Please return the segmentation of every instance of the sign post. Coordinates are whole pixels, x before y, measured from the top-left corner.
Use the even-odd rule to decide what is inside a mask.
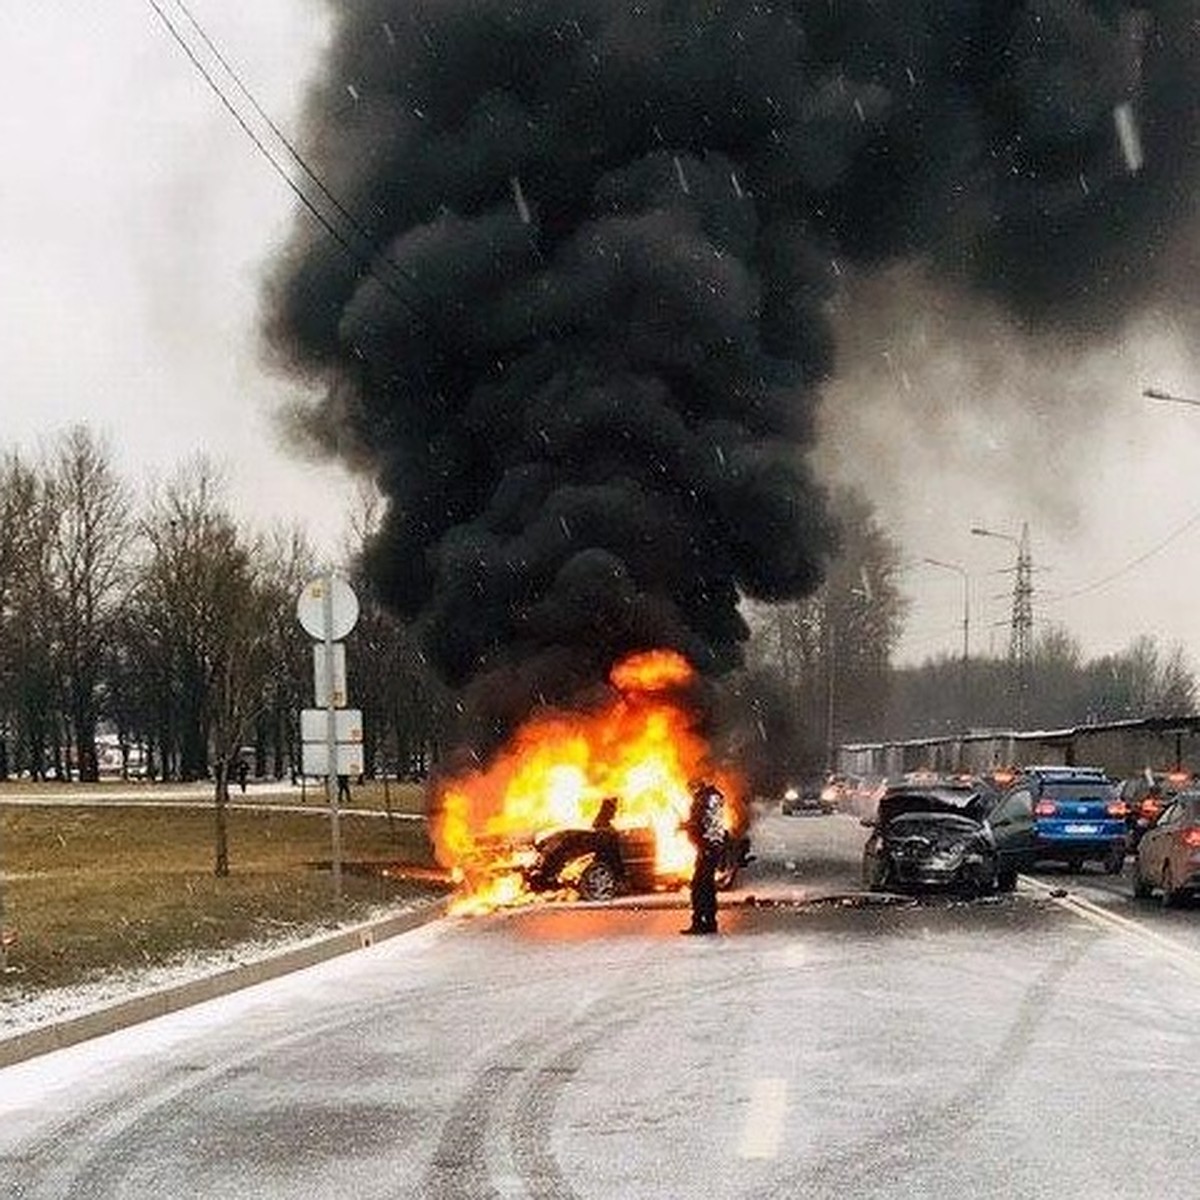
[[[340,901],[342,893],[342,853],[337,775],[349,774],[352,763],[339,756],[339,716],[346,703],[345,656],[341,641],[356,625],[359,612],[357,597],[347,582],[329,571],[308,581],[297,602],[297,617],[304,630],[319,643],[314,648],[314,686],[316,703],[324,710],[322,737],[309,739],[312,722],[302,720],[303,774],[324,774],[326,801],[330,816],[331,838],[331,871],[335,899]],[[357,719],[357,741],[361,742],[361,713]],[[361,753],[358,766],[361,774]]]

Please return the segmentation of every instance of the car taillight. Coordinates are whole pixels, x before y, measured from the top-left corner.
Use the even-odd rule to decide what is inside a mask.
[[[1156,816],[1160,810],[1159,802],[1155,799],[1151,798],[1146,798],[1141,802],[1140,809],[1141,815],[1148,818],[1152,818]]]
[[[1044,799],[1037,802],[1034,810],[1035,816],[1042,817],[1053,816],[1057,811],[1057,804],[1051,800]]]
[[[1185,845],[1193,849],[1200,848],[1200,827],[1192,827],[1183,831],[1182,836],[1182,840]]]
[[[1124,801],[1119,800],[1108,803],[1107,812],[1109,816],[1117,818],[1123,818],[1127,816],[1128,812],[1127,806]]]

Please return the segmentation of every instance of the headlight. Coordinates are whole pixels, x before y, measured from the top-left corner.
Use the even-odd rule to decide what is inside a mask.
[[[796,801],[799,797],[799,791],[794,787],[788,787],[783,794],[783,799],[787,801]]]

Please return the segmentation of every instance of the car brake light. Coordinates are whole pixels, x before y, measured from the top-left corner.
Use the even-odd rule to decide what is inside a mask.
[[[1107,810],[1108,816],[1119,818],[1124,818],[1128,813],[1127,805],[1121,799],[1108,803]]]
[[[1182,838],[1183,843],[1190,848],[1200,848],[1200,827],[1192,827],[1183,831]]]
[[[1044,799],[1037,802],[1034,810],[1035,816],[1041,817],[1052,816],[1057,812],[1057,804],[1051,800]]]

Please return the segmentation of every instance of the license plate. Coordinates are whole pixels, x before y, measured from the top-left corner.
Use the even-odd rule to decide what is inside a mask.
[[[1098,826],[1093,824],[1084,824],[1074,823],[1065,825],[1065,832],[1068,834],[1093,835],[1099,832]]]

